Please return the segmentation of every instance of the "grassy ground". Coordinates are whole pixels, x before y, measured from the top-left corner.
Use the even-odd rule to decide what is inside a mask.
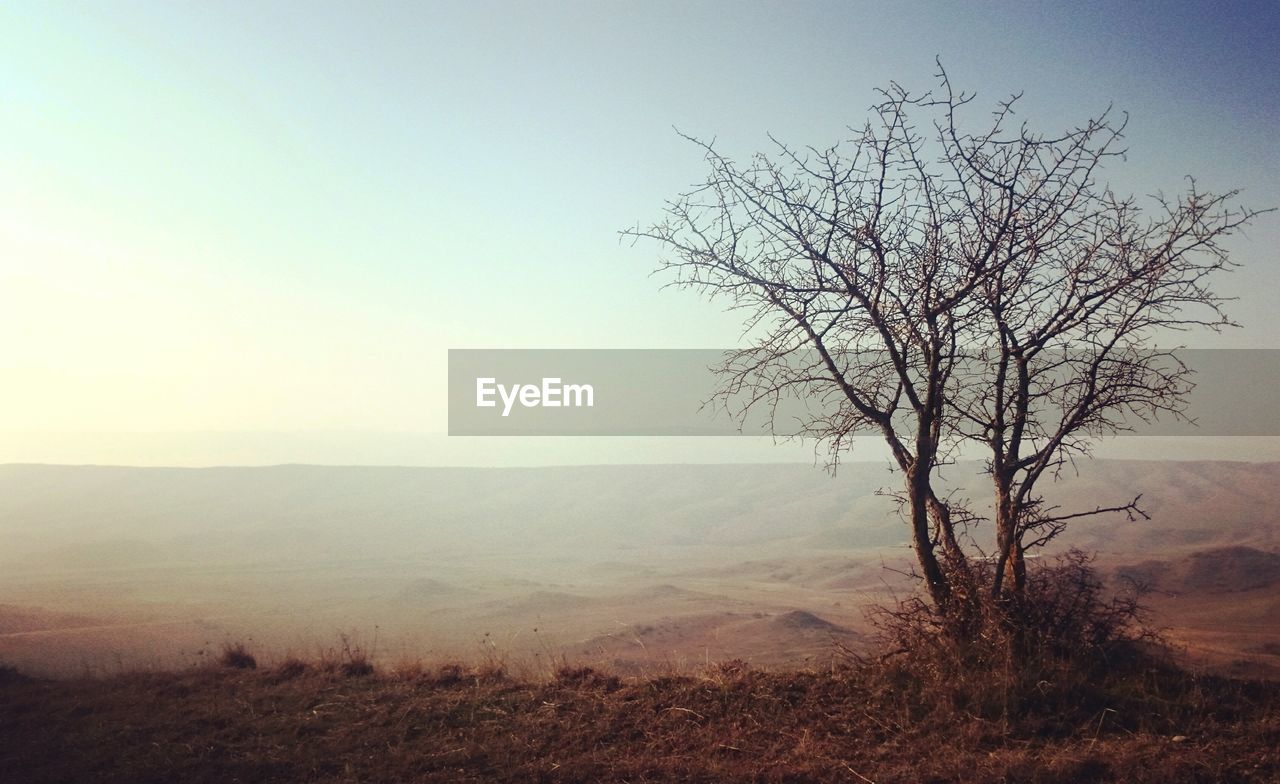
[[[512,679],[493,668],[477,671],[455,667],[382,673],[357,667],[290,662],[271,668],[226,667],[73,681],[35,681],[8,671],[0,679],[0,782],[141,782],[678,781],[843,781],[864,782],[1039,781],[1219,782],[1280,780],[1280,693],[1276,685],[1196,677],[1161,667],[1101,685],[1073,708],[1037,704],[1035,694],[980,706],[951,694],[929,693],[864,666],[839,673],[764,673],[728,663],[696,676],[622,680],[585,669],[567,669],[539,683]]]

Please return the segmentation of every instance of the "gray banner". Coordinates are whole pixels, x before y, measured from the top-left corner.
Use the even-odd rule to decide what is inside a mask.
[[[707,405],[725,380],[713,369],[724,364],[726,350],[610,349],[568,350],[452,350],[448,354],[448,434],[459,436],[681,436],[769,435],[775,429],[765,408],[740,422],[716,406]],[[1180,421],[1166,414],[1156,421],[1125,420],[1133,436],[1280,436],[1280,349],[1191,349],[1178,351],[1176,357],[1194,371],[1185,414],[1195,422]],[[831,405],[830,400],[810,394],[780,398],[773,419],[780,433],[790,432],[796,423]],[[746,390],[737,396],[736,404],[742,404]]]

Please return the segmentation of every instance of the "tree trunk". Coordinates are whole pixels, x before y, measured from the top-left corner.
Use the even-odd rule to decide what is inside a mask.
[[[1019,595],[1023,593],[1026,585],[1026,565],[1023,546],[1016,535],[1009,556],[1009,571],[1013,578],[1013,592]]]
[[[937,534],[937,540],[943,545],[943,553],[949,567],[954,574],[968,575],[968,559],[960,547],[956,538],[951,512],[948,506],[931,493],[929,499],[929,512]]]
[[[994,556],[994,571],[991,589],[992,599],[998,599],[1004,591],[1007,576],[1012,574],[1016,586],[1019,580],[1017,576],[1020,571],[1025,574],[1020,551],[1015,559],[1014,552],[1021,549],[1017,547],[1017,521],[1009,479],[997,472],[995,476],[995,513],[997,550]]]
[[[930,502],[933,497],[927,470],[923,471],[913,467],[907,474],[907,493],[914,549],[932,600],[938,609],[945,612],[950,598],[950,584],[938,561],[930,531]]]

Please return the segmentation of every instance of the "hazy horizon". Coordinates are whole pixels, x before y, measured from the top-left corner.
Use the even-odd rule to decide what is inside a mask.
[[[144,467],[219,467],[288,465],[426,467],[492,467],[611,465],[732,464],[826,464],[826,450],[816,452],[812,443],[775,443],[769,437],[452,437],[442,433],[223,431],[219,432],[101,433],[0,433],[0,465],[90,465]],[[1116,460],[1225,461],[1265,462],[1280,461],[1280,437],[1122,436],[1096,445],[1095,458]],[[888,465],[889,454],[879,438],[861,437],[841,455],[840,464]],[[971,448],[960,459],[979,462],[985,456]]]

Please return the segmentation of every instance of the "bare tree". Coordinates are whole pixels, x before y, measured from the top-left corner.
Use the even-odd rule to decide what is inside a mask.
[[[903,478],[901,498],[922,578],[936,607],[943,611],[976,592],[966,527],[974,514],[937,492],[937,475],[961,443],[977,441],[989,449],[996,501],[995,584],[990,595],[1000,596],[1007,567],[1022,587],[1025,554],[1076,516],[1045,507],[1034,486],[1073,455],[1087,452],[1087,437],[1117,429],[1122,413],[1176,412],[1188,386],[1186,369],[1162,352],[1143,352],[1142,341],[1161,328],[1227,324],[1208,277],[1230,265],[1217,242],[1254,215],[1228,206],[1235,193],[1214,197],[1196,193],[1163,205],[1160,217],[1145,218],[1131,199],[1122,200],[1094,183],[1100,164],[1117,154],[1123,123],[1112,121],[1110,111],[1062,135],[1033,134],[1024,124],[1009,131],[1016,96],[1000,105],[980,133],[962,131],[959,115],[974,97],[956,93],[940,65],[938,90],[917,96],[894,84],[883,90],[869,120],[849,141],[824,149],[795,149],[773,139],[774,151],[740,165],[699,139],[711,171],[705,183],[668,203],[664,222],[624,234],[658,241],[669,252],[662,265],[677,286],[690,287],[744,310],[749,345],[725,358],[719,400],[740,417],[764,409],[775,434],[814,438],[837,460],[852,434],[871,431],[882,435]],[[788,397],[805,403],[803,415],[783,416],[780,402]],[[1134,512],[1134,502],[1114,509]]]
[[[1219,242],[1258,213],[1230,206],[1237,193],[1204,194],[1191,182],[1187,193],[1175,201],[1157,198],[1157,214],[1146,217],[1133,200],[1095,187],[1091,165],[1076,172],[1067,191],[1057,191],[1045,211],[1020,214],[1010,233],[1010,245],[1018,247],[977,292],[992,339],[977,347],[965,369],[973,373],[963,395],[955,396],[959,427],[989,450],[987,467],[993,480],[996,545],[991,595],[1022,592],[1026,584],[1025,551],[1048,543],[1072,521],[1104,513],[1146,518],[1137,498],[1087,510],[1065,511],[1047,505],[1036,484],[1088,452],[1096,437],[1131,430],[1134,423],[1162,415],[1183,417],[1192,374],[1177,352],[1181,346],[1159,348],[1155,342],[1195,326],[1217,330],[1232,324],[1223,308],[1225,301],[1210,285],[1217,274],[1233,266]]]

